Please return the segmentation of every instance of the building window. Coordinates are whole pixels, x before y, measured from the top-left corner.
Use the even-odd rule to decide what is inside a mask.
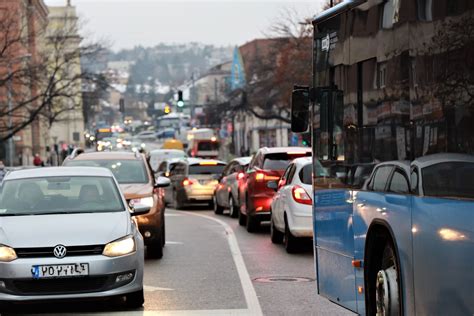
[[[383,9],[382,22],[382,28],[385,29],[391,29],[395,23],[399,22],[399,17],[400,1],[398,0],[388,0],[384,5]]]
[[[387,71],[386,67],[386,63],[379,63],[377,67],[377,87],[380,88],[385,88],[386,84]]]
[[[432,21],[432,0],[417,0],[418,18],[421,21]]]

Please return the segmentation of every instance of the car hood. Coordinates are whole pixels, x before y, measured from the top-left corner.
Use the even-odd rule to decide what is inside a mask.
[[[59,244],[67,246],[78,245],[102,245],[125,236],[130,233],[130,216],[125,212],[113,212],[109,213],[94,213],[72,214],[45,215],[0,217],[0,243],[16,248],[52,247]]]
[[[152,195],[153,191],[153,186],[149,183],[145,183],[147,184],[120,184],[120,187],[124,195],[127,200],[139,198]]]

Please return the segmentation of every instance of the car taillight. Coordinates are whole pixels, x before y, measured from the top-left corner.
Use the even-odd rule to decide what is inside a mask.
[[[183,186],[187,186],[191,185],[195,183],[195,181],[191,179],[187,179],[183,180]]]
[[[293,199],[298,203],[309,205],[313,204],[312,203],[312,200],[310,196],[308,194],[302,187],[296,186],[294,188],[293,186],[292,193]]]
[[[243,172],[238,173],[238,177],[237,175],[238,180],[242,180],[244,177],[245,176]]]
[[[263,181],[275,181],[281,179],[279,178],[281,177],[277,176],[268,175],[262,172],[257,172],[256,177],[256,181],[260,182]]]

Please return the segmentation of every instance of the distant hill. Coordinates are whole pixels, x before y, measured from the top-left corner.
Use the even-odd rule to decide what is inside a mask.
[[[233,46],[219,47],[197,43],[188,43],[186,44],[160,44],[154,47],[148,47],[138,46],[132,49],[127,49],[116,52],[109,52],[108,61],[126,61],[134,63],[130,69],[130,82],[137,84],[144,84],[153,80],[158,81],[164,85],[168,85],[173,86],[178,85],[191,78],[192,74],[194,73],[195,78],[204,73],[211,67],[232,59]]]

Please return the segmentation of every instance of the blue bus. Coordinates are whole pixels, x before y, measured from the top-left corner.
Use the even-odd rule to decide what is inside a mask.
[[[474,315],[474,307],[474,162],[474,2],[470,0],[346,0],[316,16],[313,21],[313,82],[308,86],[295,85],[292,97],[292,131],[296,133],[311,133],[314,160],[319,159],[331,172],[329,177],[313,176],[313,211],[315,263],[318,293],[334,302],[362,315]]]

